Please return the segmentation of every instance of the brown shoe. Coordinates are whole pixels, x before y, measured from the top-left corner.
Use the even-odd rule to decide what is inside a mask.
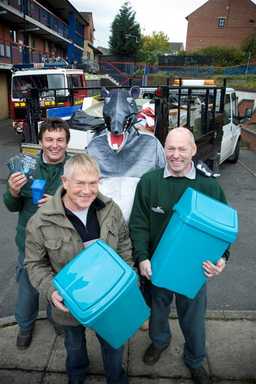
[[[143,358],[143,362],[148,365],[153,365],[159,360],[161,355],[164,350],[168,348],[169,345],[165,346],[166,347],[159,348],[153,345],[153,343],[152,342],[145,352]]]
[[[18,349],[22,350],[26,349],[30,346],[32,339],[33,333],[33,329],[28,331],[26,331],[19,329],[19,330],[16,341],[16,345]]]
[[[188,367],[190,371],[192,378],[193,382],[196,384],[210,384],[211,382],[210,378],[208,373],[203,366],[199,366],[201,367],[195,368]]]

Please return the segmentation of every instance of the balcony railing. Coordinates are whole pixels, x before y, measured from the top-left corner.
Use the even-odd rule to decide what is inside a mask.
[[[48,11],[37,3],[32,0],[28,0],[28,15],[42,24],[53,30],[65,38],[68,38],[68,25]]]
[[[60,36],[69,40],[71,35],[69,30],[70,26],[66,23],[57,17],[45,8],[38,3],[33,0],[27,0],[27,15],[33,19],[48,27],[50,29],[55,32]],[[72,33],[73,38],[73,42],[81,47],[84,47],[84,26],[76,20],[75,27],[75,33]],[[6,0],[3,2],[22,12],[22,2],[18,0]]]
[[[50,57],[49,53],[35,49],[31,47],[24,47],[24,45],[2,41],[0,39],[0,63],[11,64],[22,64],[24,59],[24,50],[26,50],[27,57],[29,62],[32,63],[39,63],[44,61],[45,59]]]

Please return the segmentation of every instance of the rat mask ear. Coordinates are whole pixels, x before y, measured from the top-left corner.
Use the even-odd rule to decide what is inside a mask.
[[[138,98],[140,93],[140,87],[136,86],[133,86],[129,91],[130,96],[134,98]]]
[[[102,87],[101,90],[101,96],[105,98],[105,97],[109,96],[109,91],[104,87]]]

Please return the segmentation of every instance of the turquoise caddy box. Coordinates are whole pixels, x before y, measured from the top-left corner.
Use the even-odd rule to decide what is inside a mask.
[[[109,246],[103,240],[97,240],[82,251],[69,262],[64,267],[53,279],[53,284],[63,298],[65,306],[69,309],[73,316],[83,325],[94,330],[114,348],[118,348],[124,344],[138,329],[149,316],[150,312],[139,289],[136,274],[130,266]]]
[[[152,264],[152,284],[186,296],[192,299],[194,298],[207,279],[203,272],[202,263],[207,260],[216,263],[221,258],[225,251],[236,239],[238,232],[238,218],[237,211],[229,206],[205,195],[191,188],[187,188],[173,209],[173,214],[165,229],[151,260]]]

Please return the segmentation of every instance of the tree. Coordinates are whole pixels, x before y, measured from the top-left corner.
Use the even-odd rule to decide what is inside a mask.
[[[158,61],[158,55],[166,53],[170,51],[170,43],[168,37],[164,32],[160,31],[161,32],[153,32],[152,35],[146,35],[142,37],[142,46],[139,53],[139,59],[144,62],[148,64],[156,64]]]
[[[256,56],[256,33],[252,34],[248,37],[242,42],[241,48],[247,58],[248,57],[255,58]]]
[[[141,44],[141,33],[139,24],[135,21],[135,17],[136,13],[132,9],[128,2],[125,2],[120,9],[118,14],[115,17],[113,22],[111,26],[111,33],[109,41],[109,46],[111,54],[119,56],[136,56]]]

